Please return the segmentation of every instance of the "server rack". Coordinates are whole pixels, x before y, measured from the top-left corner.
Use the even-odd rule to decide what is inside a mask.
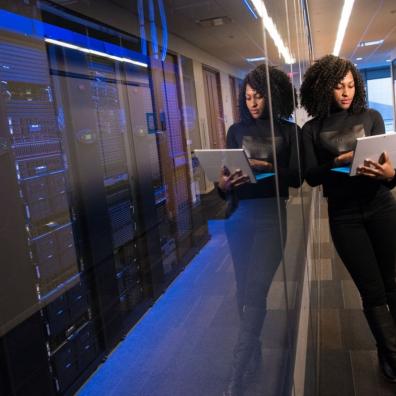
[[[21,269],[21,280],[12,279],[26,295],[9,315],[12,320],[0,329],[0,390],[5,395],[36,394],[40,395],[71,394],[121,339],[192,255],[207,240],[207,229],[197,208],[192,208],[181,116],[178,99],[175,65],[171,63],[171,75],[162,74],[162,111],[153,96],[154,84],[148,69],[49,44],[26,35],[1,32],[0,58],[6,60],[0,69],[1,85],[0,118],[4,125],[0,132],[0,175],[10,188],[1,198],[2,212],[13,211],[11,231],[3,234],[10,242],[10,249],[3,252],[2,258],[17,262]],[[3,279],[11,279],[12,268],[1,265]],[[34,1],[31,15],[38,16]]]
[[[1,58],[7,61],[0,72],[3,85],[2,107],[5,113],[11,158],[14,164],[13,174],[16,180],[17,193],[13,200],[19,200],[24,209],[23,225],[19,222],[11,226],[25,230],[24,241],[19,241],[21,249],[26,248],[29,256],[24,262],[25,267],[32,269],[28,280],[35,285],[35,300],[26,312],[27,317],[19,318],[20,323],[2,338],[8,370],[12,373],[11,388],[15,394],[26,394],[26,389],[52,389],[51,373],[55,373],[55,389],[62,392],[75,378],[70,374],[78,364],[80,370],[94,359],[96,344],[96,337],[90,318],[90,308],[85,284],[81,278],[73,229],[74,217],[70,210],[68,180],[68,169],[61,135],[57,126],[57,117],[53,99],[45,47],[33,39],[3,34],[0,48]],[[69,360],[60,362],[59,355],[69,347]],[[39,367],[33,376],[29,367]],[[63,378],[67,370],[69,379]],[[33,358],[37,363],[31,365]]]
[[[64,116],[64,128],[67,139],[70,157],[75,168],[73,186],[76,198],[76,207],[79,226],[85,236],[81,238],[84,266],[87,276],[91,281],[95,290],[96,299],[94,317],[98,319],[98,327],[103,337],[105,349],[111,349],[119,340],[119,334],[123,326],[123,311],[131,310],[142,300],[144,292],[142,283],[144,262],[139,261],[139,252],[142,248],[136,238],[137,225],[136,218],[136,198],[132,191],[133,172],[128,165],[127,157],[126,124],[117,85],[113,82],[116,64],[81,53],[49,45],[52,78],[55,89],[58,106],[66,110]]]
[[[163,245],[163,254],[170,263],[169,267],[177,268],[186,264],[190,258],[189,253],[194,245],[193,235],[194,225],[192,215],[193,210],[191,192],[191,184],[187,151],[187,147],[182,116],[178,73],[176,56],[168,53],[165,61],[161,62],[152,56],[152,79],[153,93],[156,105],[156,117],[159,131],[158,136],[158,142],[161,171],[167,188],[166,193],[167,200],[166,205],[166,212],[170,219],[172,239]]]

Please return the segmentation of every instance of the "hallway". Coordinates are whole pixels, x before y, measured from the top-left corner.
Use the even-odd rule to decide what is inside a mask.
[[[221,395],[226,385],[229,373],[233,347],[237,334],[239,319],[236,307],[234,275],[226,238],[224,234],[224,220],[210,221],[210,231],[212,238],[188,266],[113,352],[79,392],[80,396],[96,395],[119,396],[125,395],[154,396],[184,396]],[[286,332],[286,316],[285,305],[282,295],[283,284],[279,269],[271,287],[268,299],[268,311],[263,330],[262,347],[263,362],[248,388],[246,395],[259,395],[278,396],[287,394],[287,378],[289,359]]]
[[[79,396],[105,395],[122,396],[182,396],[221,395],[226,385],[239,322],[235,298],[235,283],[231,257],[224,231],[224,220],[211,220],[210,226],[211,239],[162,296],[80,390]],[[311,283],[311,306],[320,340],[316,358],[319,363],[315,370],[306,370],[305,396],[391,396],[396,394],[396,385],[387,383],[379,372],[374,341],[361,310],[360,299],[350,277],[336,253],[330,239],[327,220],[326,203],[321,204],[320,235],[320,259],[317,263]],[[286,331],[287,323],[281,267],[279,267],[268,296],[268,311],[262,334],[262,363],[246,391],[246,396],[277,396],[290,394],[288,374],[291,362]],[[308,351],[306,364],[316,366],[315,357]],[[288,241],[297,233],[289,221]],[[288,288],[293,290],[293,282],[288,282]],[[289,204],[289,213],[292,207],[294,197]],[[318,378],[311,376],[316,370]],[[290,306],[294,307],[294,301],[289,301]]]

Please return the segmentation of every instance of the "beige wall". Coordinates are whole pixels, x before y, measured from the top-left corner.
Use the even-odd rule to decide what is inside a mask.
[[[222,92],[222,96],[224,115],[224,121],[226,132],[227,132],[229,127],[234,123],[233,114],[231,90],[229,75],[223,72],[220,72],[220,77]]]

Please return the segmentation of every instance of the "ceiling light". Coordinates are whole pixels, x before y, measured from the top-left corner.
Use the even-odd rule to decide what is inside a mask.
[[[263,61],[267,58],[264,57],[257,57],[253,58],[246,58],[246,61],[250,62],[254,62]]]
[[[354,2],[354,0],[344,0],[344,3],[338,27],[337,35],[335,44],[333,52],[333,55],[338,56],[340,52],[341,47],[349,20],[352,10]]]
[[[276,26],[271,17],[269,17],[267,10],[263,1],[261,0],[250,0],[250,2],[254,7],[258,15],[262,18],[264,27],[267,31],[271,37],[280,54],[282,55],[285,60],[286,64],[292,64],[296,62],[295,57],[294,59],[289,49],[284,43],[278,31]],[[246,0],[244,4],[247,4]]]
[[[382,38],[381,40],[367,41],[361,41],[358,45],[358,47],[364,47],[376,45],[381,45],[384,41]]]
[[[121,57],[94,50],[87,48],[82,47],[65,42],[49,38],[44,38],[45,42],[56,45],[71,49],[77,50],[81,52],[99,56],[121,62],[128,63],[144,67],[148,67],[149,66],[145,63],[133,60],[133,59]]]
[[[356,60],[359,61],[363,59],[362,57],[357,57]]]
[[[386,62],[391,62],[391,59],[386,59]]]

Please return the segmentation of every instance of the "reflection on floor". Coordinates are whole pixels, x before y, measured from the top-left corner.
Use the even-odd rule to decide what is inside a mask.
[[[229,375],[233,348],[236,338],[239,322],[235,298],[235,284],[232,263],[226,238],[224,232],[224,220],[210,221],[210,231],[212,238],[209,242],[135,327],[79,392],[79,396],[112,396],[187,396],[212,396],[222,395]],[[289,394],[290,390],[285,389],[289,370],[286,329],[287,329],[285,304],[281,292],[283,288],[282,275],[278,269],[268,297],[269,310],[264,324],[262,344],[263,363],[245,391],[245,395],[278,396]]]
[[[321,259],[317,268],[318,279],[313,284],[312,296],[320,295],[320,318],[319,387],[317,394],[321,396],[396,396],[396,384],[390,384],[382,376],[379,370],[375,347],[375,343],[361,309],[360,298],[349,274],[334,249],[329,234],[327,215],[327,209],[323,203],[323,211],[324,217],[321,221]],[[316,292],[319,287],[319,294]]]

